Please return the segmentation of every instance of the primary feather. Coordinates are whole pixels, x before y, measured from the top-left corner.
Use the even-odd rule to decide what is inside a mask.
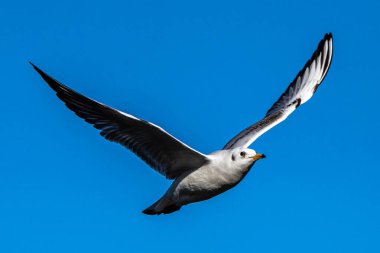
[[[316,91],[326,75],[330,66],[332,58],[332,34],[330,33],[324,36],[310,59],[290,84],[286,90],[267,112],[263,119],[242,131],[226,144],[223,149],[230,149],[238,147],[248,147],[260,136],[284,120],[300,105],[308,101]]]
[[[198,168],[207,162],[207,157],[201,153],[191,148],[169,134],[161,128],[153,124],[95,101],[78,93],[66,86],[60,83],[32,64],[35,69],[56,93],[69,109],[99,130],[101,130],[100,134],[108,140],[119,143],[129,149],[158,172],[170,179],[174,179],[188,170],[192,170]]]

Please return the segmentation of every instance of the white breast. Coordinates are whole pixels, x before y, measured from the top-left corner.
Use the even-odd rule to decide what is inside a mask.
[[[173,184],[172,194],[175,200],[183,204],[207,199],[219,194],[235,186],[245,175],[249,170],[236,167],[231,160],[230,155],[224,154],[227,151],[221,151],[224,153],[218,152],[209,155],[210,159],[209,163],[177,180]]]

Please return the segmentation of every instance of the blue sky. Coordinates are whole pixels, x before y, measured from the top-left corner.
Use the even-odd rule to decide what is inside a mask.
[[[8,1],[3,3],[0,12],[0,44],[2,135],[0,167],[0,252],[167,252],[292,252],[379,252],[380,220],[379,112],[378,108],[380,20],[376,1],[218,1],[109,1]],[[334,56],[330,71],[315,96],[280,125],[260,138],[252,147],[268,156],[258,163],[239,186],[209,201],[186,206],[179,212],[164,216],[146,216],[140,212],[161,196],[170,183],[121,146],[103,140],[93,128],[79,119],[62,104],[28,64],[29,59],[60,81],[97,100],[160,125],[175,136],[205,153],[219,149],[238,132],[262,117],[302,67],[326,32],[334,34]]]

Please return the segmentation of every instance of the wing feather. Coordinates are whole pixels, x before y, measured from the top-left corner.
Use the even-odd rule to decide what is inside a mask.
[[[159,127],[153,124],[95,101],[78,93],[66,86],[60,83],[32,64],[35,69],[54,91],[58,97],[65,103],[65,105],[77,115],[100,130],[100,134],[105,138],[110,141],[119,143],[129,149],[154,169],[168,178],[173,179],[185,172],[191,170],[198,168],[208,161],[207,157],[178,140]]]
[[[308,101],[316,91],[328,72],[331,63],[333,48],[332,41],[333,41],[331,32],[324,36],[312,56],[288,87],[286,90],[267,112],[264,119],[250,126],[238,134],[225,145],[223,149],[230,149],[238,147],[243,147],[245,148],[251,145],[258,137],[284,120],[300,105]]]

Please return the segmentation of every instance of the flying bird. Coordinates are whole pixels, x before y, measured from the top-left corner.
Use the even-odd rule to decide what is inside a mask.
[[[254,150],[248,148],[257,138],[284,120],[302,104],[308,101],[316,91],[328,72],[332,58],[332,34],[328,33],[321,40],[315,52],[278,100],[269,109],[263,119],[243,130],[233,138],[221,149],[206,155],[192,148],[174,137],[158,126],[149,122],[108,106],[82,95],[52,78],[32,63],[34,68],[54,91],[70,110],[99,130],[101,135],[110,141],[119,143],[133,152],[155,170],[174,182],[171,185],[164,195],[152,205],[142,212],[149,215],[160,214],[167,214],[178,210],[183,206],[195,202],[206,200],[224,192],[235,186],[245,177],[256,161],[265,158],[265,154],[259,154]]]

